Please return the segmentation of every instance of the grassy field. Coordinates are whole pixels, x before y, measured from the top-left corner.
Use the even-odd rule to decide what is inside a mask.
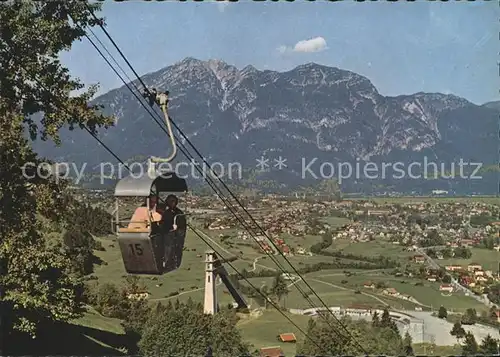
[[[288,320],[277,311],[268,310],[258,315],[251,315],[244,319],[239,321],[238,326],[245,341],[252,344],[256,348],[280,346],[286,356],[294,356],[296,353],[296,343],[283,343],[278,340],[277,336],[282,333],[294,333],[296,337],[299,341],[303,341],[304,336],[297,327],[293,326]],[[289,318],[303,331],[307,331],[307,324],[309,317],[284,313]]]
[[[204,252],[210,248],[194,234],[189,231],[186,237],[185,249],[181,268],[168,274],[161,276],[141,276],[140,280],[146,287],[150,294],[150,298],[155,300],[168,298],[170,294],[175,292],[184,293],[191,290],[204,288]],[[107,264],[105,265],[96,266],[94,275],[99,279],[99,282],[109,282],[116,283],[122,281],[126,276],[118,245],[115,239],[109,237],[102,239],[98,239],[106,251],[97,251],[96,255]],[[244,268],[248,270],[252,270],[252,260],[260,254],[249,254],[254,250],[248,247],[240,247],[236,250],[231,250],[226,247],[218,240],[214,239],[216,242],[231,253],[227,253],[219,247],[216,247],[217,251],[227,257],[234,255],[237,251],[244,250],[244,260],[238,260],[231,263],[236,269],[240,270]],[[229,273],[234,273],[233,269],[227,265],[226,267]],[[264,268],[256,266],[256,271]]]
[[[328,270],[316,272],[305,275],[307,282],[328,306],[343,306],[362,305],[374,307],[388,306],[401,310],[413,310],[419,305],[409,301],[383,295],[378,291],[362,288],[365,282],[384,282],[401,293],[410,295],[423,305],[437,309],[442,305],[451,311],[461,312],[470,307],[475,307],[479,312],[484,307],[475,300],[463,295],[442,296],[438,289],[439,284],[422,281],[424,286],[414,286],[417,281],[406,278],[396,278],[389,274],[389,270],[363,270],[347,269],[352,275],[347,277],[343,270]],[[204,293],[204,253],[208,248],[206,244],[190,231],[186,238],[185,249],[181,268],[164,276],[144,276],[140,278],[150,294],[149,300],[153,303],[177,299],[182,300],[192,299],[202,302]],[[276,337],[279,333],[294,332],[298,338],[302,338],[300,332],[275,310],[267,310],[259,316],[254,313],[245,317],[238,325],[245,339],[257,348],[269,346],[281,346],[287,356],[295,354],[295,344],[284,344],[279,342]],[[252,270],[254,266],[256,271],[267,269],[277,270],[276,263],[249,246],[237,244],[235,229],[222,231],[204,231],[218,251],[226,257],[237,255],[244,257],[231,263],[238,270]],[[115,350],[127,345],[120,340],[123,333],[118,320],[104,318],[92,310],[83,318],[75,322],[75,326],[85,330],[92,328],[91,332],[84,333],[86,339],[104,348]],[[403,248],[384,240],[379,240],[363,243],[355,243],[340,239],[334,241],[330,250],[339,250],[357,255],[388,256],[403,263],[411,263],[408,259],[413,253],[405,252]],[[94,275],[102,282],[119,283],[126,276],[118,245],[113,236],[99,239],[106,251],[96,253],[107,265],[96,266]],[[289,285],[289,292],[284,301],[286,308],[310,308],[311,306],[298,291],[297,286],[306,292],[310,290],[303,281]],[[308,250],[310,246],[321,241],[321,236],[308,235],[303,238],[284,234],[283,238],[292,248],[302,246]],[[461,260],[460,264],[476,261],[489,268],[498,256],[498,252],[479,250],[473,250],[473,256],[469,261]],[[333,258],[325,256],[294,256],[287,259],[297,268],[322,262],[331,262]],[[216,290],[221,304],[231,303],[232,299],[225,291],[225,287],[219,285]],[[253,278],[249,281],[258,288],[264,285],[271,287],[273,278]],[[334,227],[348,223],[348,220],[333,217],[322,220]],[[303,316],[289,315],[294,322],[305,329],[308,318]],[[288,271],[293,272],[288,263],[280,256],[273,257]],[[309,295],[313,306],[320,306],[323,304],[313,295]],[[223,241],[219,238],[221,234],[233,237]],[[424,346],[417,346],[416,351],[423,354]],[[247,298],[252,308],[258,307],[255,302]],[[101,337],[100,331],[106,331],[110,336]],[[227,264],[228,273],[234,272]],[[442,260],[443,265],[453,262]],[[245,243],[253,243],[253,239],[248,239]],[[173,296],[168,296],[175,292],[180,294]],[[429,352],[428,346],[424,348]]]
[[[487,310],[485,306],[474,299],[461,293],[456,293],[450,296],[443,296],[439,290],[439,283],[425,281],[420,279],[400,278],[395,277],[382,271],[375,271],[368,273],[359,273],[348,277],[337,273],[327,273],[327,271],[316,272],[308,275],[309,279],[315,279],[324,281],[335,285],[360,291],[371,295],[375,295],[385,301],[394,308],[414,309],[418,305],[398,298],[391,298],[390,303],[386,295],[382,295],[380,291],[364,288],[363,285],[366,282],[384,282],[388,287],[395,288],[400,294],[409,295],[426,307],[430,307],[436,311],[441,305],[445,306],[448,310],[458,312],[463,312],[468,308],[474,308],[478,311]],[[394,301],[398,301],[404,307],[397,307]],[[423,286],[414,286],[418,282],[423,283]]]
[[[405,251],[405,247],[393,244],[387,240],[379,239],[368,242],[353,242],[348,239],[338,239],[333,241],[332,245],[325,250],[330,251],[336,251],[340,250],[346,253],[367,256],[386,256],[395,260],[410,263],[409,257],[410,258],[416,253]]]
[[[190,249],[196,249],[196,251],[185,251],[183,257],[183,264],[181,268],[167,275],[161,276],[141,276],[140,280],[147,288],[151,298],[162,298],[173,292],[193,289],[198,288],[203,288],[204,274],[203,254],[205,249],[203,245],[199,244],[197,240],[193,238],[189,233],[186,239],[186,246]],[[126,274],[117,242],[110,239],[103,239],[101,242],[106,251],[96,253],[97,256],[107,263],[107,265],[96,266],[95,273],[101,283],[107,282],[116,283],[122,281]],[[203,257],[197,257],[200,253]]]
[[[319,220],[329,225],[333,228],[335,228],[343,226],[343,225],[351,223],[351,220],[346,218],[345,218],[333,216],[329,217],[323,217]]]
[[[67,323],[55,323],[46,326],[38,331],[36,339],[17,337],[12,341],[16,346],[17,355],[55,355],[62,356],[73,355],[102,356],[113,356],[124,355],[128,351],[126,347],[130,347],[130,339],[124,334],[120,320],[103,317],[89,307],[89,311],[80,319]]]
[[[296,355],[297,344],[301,343],[305,337],[300,330],[307,331],[307,324],[309,317],[291,314],[284,312],[285,317],[276,310],[265,310],[242,316],[237,325],[245,341],[253,345],[254,349],[264,347],[279,346],[287,357]],[[58,343],[61,347],[70,343],[77,343],[81,352],[90,355],[121,355],[126,353],[127,342],[123,333],[119,320],[103,317],[92,311],[64,330],[57,338],[66,340],[65,344]],[[429,344],[414,344],[415,355],[433,355],[437,356],[450,355],[459,355],[461,351],[460,346],[433,346]],[[281,333],[294,333],[299,343],[282,343],[276,336]],[[59,351],[62,355],[66,351],[60,347]],[[290,323],[287,319],[288,317],[298,328]]]
[[[354,290],[343,289],[335,287],[327,283],[310,279],[306,276],[307,283],[314,290],[324,303],[330,306],[342,306],[346,307],[355,304],[371,305],[378,306],[383,305],[383,303],[363,294],[356,294]],[[310,302],[303,298],[299,289],[305,292],[311,291],[304,282],[297,282],[296,284],[289,286],[289,293],[284,299],[283,305],[288,308],[292,308],[305,309],[313,307],[324,306],[314,294],[309,295]],[[253,278],[248,280],[256,287],[261,287],[264,285],[271,289],[273,278]],[[246,284],[244,281],[242,284]]]
[[[494,272],[497,272],[500,259],[500,254],[498,251],[478,248],[471,248],[472,255],[470,259],[445,259],[436,261],[442,266],[447,265],[458,265],[467,266],[468,264],[475,263],[481,264],[485,270],[490,270]]]

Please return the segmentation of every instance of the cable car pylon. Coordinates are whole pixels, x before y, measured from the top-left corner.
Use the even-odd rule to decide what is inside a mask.
[[[248,309],[248,305],[241,294],[238,291],[232,283],[230,279],[227,271],[218,258],[214,250],[207,250],[205,254],[205,280],[204,303],[204,313],[207,314],[214,315],[218,310],[218,301],[216,291],[216,278],[219,277],[224,285],[226,286],[229,292],[237,304],[237,309]]]

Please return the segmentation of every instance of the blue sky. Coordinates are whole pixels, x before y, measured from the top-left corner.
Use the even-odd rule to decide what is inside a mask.
[[[106,19],[107,29],[140,75],[168,66],[189,56],[201,59],[217,58],[241,68],[250,64],[259,69],[285,71],[303,63],[314,62],[353,71],[368,77],[383,95],[411,94],[419,91],[452,93],[478,104],[499,99],[500,82],[498,65],[500,48],[499,29],[500,8],[496,1],[458,2],[430,2],[418,0],[414,3],[400,2],[396,3],[376,2],[357,3],[350,1],[338,2],[298,0],[294,3],[256,3],[244,0],[238,3],[148,2],[137,0],[119,3],[104,1],[102,14]],[[100,93],[121,86],[121,82],[87,41],[84,39],[61,57],[75,75],[87,84],[100,83]],[[111,51],[113,49],[100,29],[96,28],[95,32]],[[314,38],[314,42],[297,44]]]

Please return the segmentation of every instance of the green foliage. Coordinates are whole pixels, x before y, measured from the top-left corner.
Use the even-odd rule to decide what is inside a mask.
[[[95,87],[77,96],[70,96],[70,92],[83,89],[83,85],[70,77],[67,69],[61,65],[58,57],[61,51],[70,49],[72,44],[83,36],[85,27],[95,26],[96,22],[82,1],[59,1],[43,2],[17,1],[2,4],[0,8],[0,20],[2,37],[0,41],[0,97],[5,100],[5,104],[11,111],[21,115],[24,123],[28,127],[32,140],[41,134],[42,139],[51,138],[59,143],[58,130],[65,125],[86,125],[92,130],[101,125],[109,126],[113,121],[97,112],[98,106],[88,106],[88,101],[97,92]],[[43,113],[43,118],[38,125],[31,114]],[[97,4],[91,5],[95,11],[101,7]],[[76,20],[78,26],[73,25],[70,16]],[[38,82],[43,83],[43,89]]]
[[[87,298],[87,302],[91,305],[102,315],[106,317],[118,318],[123,320],[122,325],[127,336],[129,353],[137,353],[137,344],[141,337],[144,325],[149,317],[157,308],[153,309],[148,305],[147,300],[139,298],[137,294],[142,293],[146,291],[145,287],[139,281],[138,276],[127,276],[125,284],[122,288],[118,288],[116,285],[108,283],[101,284],[97,283],[91,284],[86,288]]]
[[[283,297],[287,295],[289,291],[287,287],[287,283],[280,272],[279,274],[275,276],[271,289],[271,292],[277,299],[279,303]]]
[[[124,298],[118,288],[114,284],[110,283],[106,283],[102,284],[97,284],[94,288],[94,292],[90,294],[89,301],[100,314],[107,317],[120,318],[124,315],[122,308],[124,302]]]
[[[124,316],[122,325],[128,337],[129,343],[129,353],[138,353],[138,344],[142,335],[143,329],[147,320],[154,311],[148,304],[146,300],[142,299],[128,299],[129,294],[137,294],[145,291],[145,286],[139,283],[139,278],[136,276],[128,276],[126,279],[126,284],[121,295],[128,300],[125,300],[122,308]]]
[[[129,295],[135,295],[146,291],[143,285],[138,284],[138,278],[133,276],[127,276],[126,283],[121,289],[112,283],[105,283],[101,284],[97,283],[87,288],[88,292],[88,303],[92,305],[100,314],[106,317],[117,318],[125,320],[129,318],[134,308],[140,305],[147,305],[144,300],[133,298],[129,298]]]
[[[498,217],[493,216],[488,214],[483,213],[479,215],[474,215],[470,217],[470,224],[473,226],[485,226],[490,224],[498,220]]]
[[[202,304],[195,304],[190,300],[185,304],[178,301],[174,304],[170,303],[155,313],[150,315],[144,327],[141,340],[139,344],[141,355],[146,356],[181,356],[204,355],[207,351],[210,346],[214,356],[236,356],[248,353],[250,347],[243,343],[239,332],[236,328],[237,319],[233,312],[228,310],[222,310],[214,316],[204,314]]]
[[[500,244],[500,237],[486,237],[484,238],[483,238],[479,246],[479,247],[491,250],[493,250],[496,245]]]
[[[497,283],[497,284],[490,286],[490,288],[487,296],[490,301],[496,304],[500,304],[500,283]]]
[[[315,254],[354,261],[356,262],[349,263],[335,262],[335,264],[343,266],[337,268],[373,269],[379,269],[394,268],[399,266],[399,263],[386,256],[378,256],[376,257],[357,255],[340,251],[327,251],[326,249],[331,246],[333,242],[331,234],[324,234],[322,237],[322,241],[311,246],[310,251]]]
[[[0,206],[9,208],[0,210],[1,241],[0,246],[0,263],[2,270],[0,277],[0,285],[3,289],[0,297],[4,303],[5,313],[5,334],[11,334],[14,330],[35,335],[37,324],[47,320],[66,320],[79,316],[81,281],[70,276],[70,259],[56,247],[49,247],[41,233],[42,227],[36,216],[41,207],[58,207],[51,188],[55,183],[46,180],[34,179],[29,182],[23,176],[22,167],[25,162],[37,162],[38,160],[22,137],[22,128],[19,121],[19,116],[12,113],[0,102],[0,123],[2,127],[0,131]]]
[[[343,338],[333,331],[344,331],[339,325],[330,315],[325,315],[325,320],[324,318],[309,321],[306,333],[310,336],[313,341],[306,338],[298,347],[297,352],[302,355],[359,355],[363,353],[357,344],[352,341],[347,341],[347,335]],[[358,341],[369,354],[396,355],[406,354],[406,350],[399,332],[392,327],[379,326],[375,326],[363,320],[354,321],[344,316],[341,321],[350,332],[355,340]]]
[[[452,258],[453,254],[453,250],[451,248],[447,247],[443,249],[442,248],[441,253],[444,259],[447,259]]]
[[[422,247],[424,247],[439,246],[444,245],[445,242],[443,237],[441,237],[437,231],[438,230],[431,230],[428,234],[420,243]]]
[[[463,316],[462,314],[461,322],[462,324],[467,325],[471,325],[476,323],[477,321],[477,313],[475,309],[469,308],[469,310],[468,308]]]
[[[455,256],[456,258],[469,259],[472,257],[472,253],[471,250],[465,247],[459,247],[454,249]]]
[[[112,233],[110,224],[111,220],[111,215],[102,209],[97,207],[93,207],[89,204],[80,202],[73,200],[71,209],[68,209],[67,218],[67,224],[75,227],[84,232],[94,235],[104,235]]]
[[[473,334],[471,332],[467,332],[465,335],[464,342],[462,346],[462,355],[468,356],[470,355],[474,355],[478,354],[479,350],[479,347],[475,339]]]
[[[380,326],[380,320],[379,315],[377,311],[375,311],[372,316],[372,325],[373,327],[377,327]]]
[[[456,322],[453,326],[452,331],[451,329],[450,334],[456,338],[458,342],[459,339],[464,338],[466,333],[460,322]]]
[[[438,318],[445,319],[446,319],[448,314],[447,315],[447,311],[445,307],[443,306],[442,305],[439,309],[438,314]]]
[[[90,205],[85,203],[81,203],[70,197],[67,198],[68,204],[66,210],[65,223],[67,230],[63,236],[63,244],[72,262],[73,271],[80,276],[92,274],[94,265],[102,262],[94,254],[94,250],[103,249],[94,238],[93,235],[102,235],[110,233],[110,215],[106,212],[99,208],[94,208]]]
[[[398,329],[396,324],[390,317],[389,309],[385,308],[381,317],[379,327],[385,328],[389,328],[396,332],[398,332]]]
[[[69,49],[72,43],[83,36],[82,28],[96,24],[83,2],[74,1],[58,2],[11,1],[0,5],[0,126],[0,205],[9,208],[0,211],[1,242],[0,247],[0,285],[3,289],[0,293],[0,298],[4,303],[4,332],[23,331],[35,336],[37,326],[44,321],[64,321],[78,316],[80,311],[81,281],[71,275],[69,256],[56,247],[48,247],[42,234],[42,228],[36,214],[58,221],[62,219],[65,205],[64,193],[65,185],[52,179],[44,179],[30,172],[22,170],[26,163],[38,164],[42,161],[36,157],[23,135],[27,129],[32,140],[39,135],[44,139],[50,138],[59,143],[58,130],[65,125],[85,125],[94,130],[101,125],[108,126],[113,120],[97,112],[98,107],[90,107],[87,102],[95,92],[95,88],[76,96],[70,95],[76,90],[83,90],[83,85],[71,78],[67,69],[62,66],[58,58],[60,52]],[[73,17],[78,27],[70,21],[69,14]],[[99,4],[91,4],[91,8],[98,9]]]
[[[412,345],[412,339],[409,333],[410,332],[406,332],[404,337],[403,340],[403,347],[405,355],[410,356],[414,355],[414,353]]]
[[[96,261],[96,258],[93,253],[96,242],[90,234],[80,230],[75,227],[70,227],[63,236],[63,243],[71,260],[71,264],[73,272],[80,276],[91,274],[93,271],[93,266]]]
[[[498,355],[499,349],[499,341],[494,339],[488,334],[482,341],[480,347],[480,352],[485,355]]]

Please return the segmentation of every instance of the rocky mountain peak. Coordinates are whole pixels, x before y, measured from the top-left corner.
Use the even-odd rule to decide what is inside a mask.
[[[195,144],[199,151],[216,160],[255,165],[255,159],[266,153],[281,153],[291,160],[306,157],[317,157],[329,161],[375,160],[394,161],[420,160],[424,155],[440,160],[454,161],[463,156],[493,163],[497,160],[496,143],[498,105],[494,103],[483,106],[477,106],[460,97],[439,93],[419,93],[394,97],[381,95],[368,78],[350,71],[313,63],[303,64],[287,72],[261,71],[250,65],[240,69],[219,59],[202,60],[187,58],[143,77],[146,85],[171,90],[170,112],[176,123]],[[121,87],[99,97],[94,100],[119,118],[116,126],[105,133],[104,141],[125,159],[139,155],[162,155],[162,150],[168,150],[165,139],[142,106],[131,95],[126,87]],[[38,147],[40,154],[50,157],[105,161],[108,155],[95,145],[92,138],[72,131],[62,134],[63,142],[73,143],[56,150],[44,144]]]

